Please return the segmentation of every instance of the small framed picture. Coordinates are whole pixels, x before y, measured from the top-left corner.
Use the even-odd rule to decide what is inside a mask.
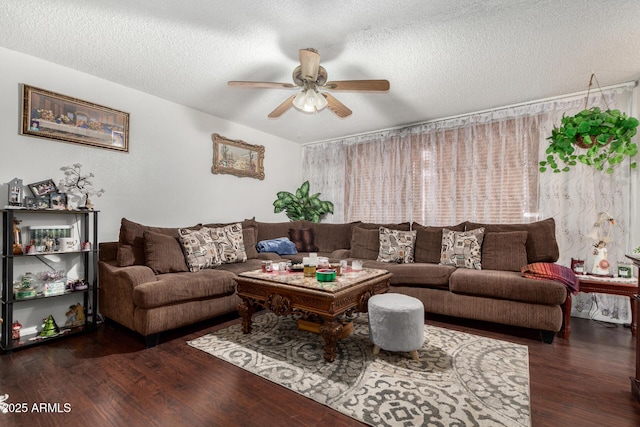
[[[47,194],[47,196],[41,196],[35,197],[36,210],[37,209],[49,209],[50,207],[50,198]]]
[[[55,184],[51,178],[47,180],[38,182],[28,185],[34,196],[38,197],[48,195],[51,193],[57,193],[57,188]]]
[[[27,209],[38,209],[36,201],[36,197],[31,197],[27,196],[26,198],[25,196],[25,205]]]
[[[67,208],[67,197],[66,193],[51,193],[50,196],[50,207],[55,210],[66,210]]]

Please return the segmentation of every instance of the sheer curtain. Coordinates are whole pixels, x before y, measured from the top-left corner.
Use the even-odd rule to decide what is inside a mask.
[[[629,84],[591,94],[590,99],[580,94],[411,126],[307,145],[303,149],[304,173],[314,189],[335,204],[335,214],[326,219],[330,222],[367,221],[378,223],[412,221],[428,225],[451,225],[466,220],[481,222],[529,222],[552,217],[556,220],[556,236],[561,255],[558,263],[568,266],[572,258],[586,259],[587,268],[591,267],[594,242],[586,237],[601,210],[615,217],[616,224],[612,231],[613,242],[606,247],[613,272],[631,248],[640,244],[639,236],[633,237],[630,232],[631,212],[638,212],[639,203],[632,191],[639,186],[639,172],[630,170],[628,161],[619,166],[612,176],[580,165],[567,173],[538,172],[538,160],[546,158],[547,137],[565,114],[574,114],[587,106],[614,107],[628,114],[632,112],[635,83]],[[590,317],[597,311],[610,321],[629,322],[629,298],[600,295],[588,298],[581,294],[578,302]]]
[[[629,231],[632,195],[631,190],[631,171],[628,158],[610,175],[585,167],[574,167],[569,172],[556,174],[548,172],[539,175],[540,183],[540,211],[546,217],[554,217],[557,229],[556,233],[560,248],[561,257],[559,263],[569,265],[572,257],[586,260],[590,268],[594,242],[585,235],[590,232],[599,212],[604,211],[612,215],[616,223],[611,232],[613,242],[607,245],[609,261],[614,269],[618,260],[622,261],[631,244]],[[632,88],[622,88],[605,93],[605,99],[599,94],[591,96],[588,103],[589,107],[598,106],[602,108],[616,108],[629,113],[631,106]],[[549,119],[544,122],[542,131],[544,135],[550,135],[553,125],[559,123],[563,114],[573,115],[585,108],[585,97],[576,99],[554,102],[549,114]],[[546,157],[546,145],[540,147],[540,158]]]
[[[570,265],[571,258],[585,260],[585,267],[590,271],[594,260],[593,247],[595,242],[587,236],[598,217],[599,212],[608,212],[615,220],[615,225],[611,230],[612,242],[607,245],[608,259],[611,265],[610,272],[617,273],[617,262],[625,260],[625,253],[629,253],[633,243],[630,228],[632,220],[631,213],[633,208],[632,203],[634,199],[631,171],[628,158],[610,175],[585,167],[576,167],[567,173],[555,174],[547,172],[540,175],[540,210],[545,216],[554,218],[556,222],[556,236],[560,250],[559,264]],[[630,323],[631,319],[629,298],[604,294],[580,294],[573,301],[572,315],[615,323]],[[594,94],[588,101],[588,107],[615,108],[630,114],[633,92],[631,87],[606,92],[604,98],[599,94]],[[579,99],[559,101],[555,102],[549,114],[551,121],[545,122],[544,134],[549,135],[552,127],[550,123],[559,123],[563,113],[573,115],[585,108],[585,97]],[[541,147],[540,157],[545,158],[544,147]]]
[[[336,212],[326,220],[332,222],[365,221],[381,223],[411,221],[432,225],[445,225],[468,220],[490,222],[529,222],[538,218],[538,189],[537,172],[539,136],[539,111],[533,110],[527,115],[516,109],[498,111],[363,135],[304,147],[303,156],[305,179],[309,179],[312,187],[334,202]]]

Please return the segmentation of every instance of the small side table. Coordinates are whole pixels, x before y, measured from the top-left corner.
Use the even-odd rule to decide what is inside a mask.
[[[640,402],[640,339],[636,339],[636,371],[635,378],[630,376],[631,385],[631,389],[632,393],[638,402]],[[640,296],[635,294],[633,303],[635,306],[636,311],[640,309]]]
[[[637,335],[637,310],[634,301],[634,297],[638,292],[638,282],[629,280],[615,280],[601,277],[585,275],[579,275],[575,277],[579,283],[579,291],[586,293],[596,293],[611,294],[630,297],[631,303],[631,332],[634,337]],[[570,326],[571,298],[568,297],[564,309],[564,326],[561,335],[564,338],[569,338],[571,329]]]
[[[640,339],[636,338],[636,371],[635,378],[630,377],[631,383],[631,387],[632,393],[638,402],[640,402]],[[640,256],[630,255],[625,256],[630,259],[636,267],[640,268]],[[640,309],[640,298],[639,294],[634,296],[633,306],[637,313]],[[638,286],[640,286],[640,275],[639,273],[638,282]]]

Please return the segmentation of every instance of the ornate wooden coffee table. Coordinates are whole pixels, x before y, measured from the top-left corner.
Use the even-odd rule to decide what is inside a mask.
[[[262,306],[280,316],[299,313],[302,317],[315,317],[320,319],[319,331],[324,340],[324,359],[330,363],[336,359],[337,342],[343,330],[343,323],[339,321],[343,316],[358,312],[367,312],[368,299],[373,295],[388,292],[391,274],[385,270],[375,269],[364,269],[360,271],[349,271],[332,282],[320,282],[313,278],[304,278],[303,273],[287,272],[272,272],[266,273],[259,270],[242,273],[236,279],[236,291],[242,301],[237,308],[242,318],[242,326],[244,334],[251,333],[252,315]]]

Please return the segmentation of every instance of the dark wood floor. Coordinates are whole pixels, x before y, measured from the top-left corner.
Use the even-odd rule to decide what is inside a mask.
[[[236,321],[235,315],[196,325],[165,335],[157,347],[145,349],[139,336],[125,330],[102,325],[97,332],[73,337],[43,345],[0,355],[0,395],[9,394],[8,403],[27,403],[28,413],[0,414],[0,426],[180,426],[352,426],[361,424],[343,415],[186,345],[185,340],[192,339]],[[538,341],[535,333],[519,329],[446,318],[428,318],[427,323],[527,345],[529,350],[532,420],[533,426],[640,426],[640,405],[631,396],[629,377],[635,374],[635,341],[627,327],[606,325],[583,319],[573,319],[571,340],[557,338],[551,346]],[[43,411],[34,413],[34,404]],[[41,408],[38,403],[50,404]]]

